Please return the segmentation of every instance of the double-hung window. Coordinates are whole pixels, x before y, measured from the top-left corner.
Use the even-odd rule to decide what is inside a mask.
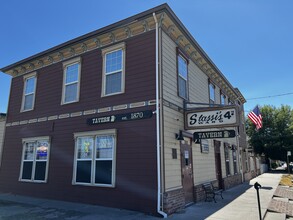
[[[211,83],[209,83],[209,103],[211,104],[215,104],[215,86]]]
[[[80,58],[81,57],[79,57],[72,60],[67,61],[63,63],[64,75],[63,81],[63,85],[62,104],[66,104],[75,102],[79,101],[80,80],[81,65]]]
[[[183,98],[186,99],[188,98],[188,82],[187,84],[188,76],[188,64],[186,59],[180,54],[178,54],[177,59],[178,78],[178,95]]]
[[[123,43],[121,44],[115,45],[109,48],[107,48],[102,51],[103,57],[103,79],[102,92],[102,96],[107,96],[112,95],[119,94],[124,92],[125,82],[125,44]]]
[[[45,136],[47,137],[28,138],[22,139],[23,145],[22,162],[21,166],[21,170],[19,179],[20,181],[37,182],[46,182],[47,180],[48,168],[48,164],[50,145],[50,141],[49,137]]]
[[[88,132],[75,133],[75,160],[73,180],[73,184],[88,185],[98,186],[113,187],[115,186],[115,162],[116,140],[116,130],[111,129],[102,131]]]
[[[26,75],[24,78],[24,86],[22,103],[21,112],[26,111],[33,110],[34,106],[35,99],[36,83],[37,82],[36,73],[31,73],[33,74]]]

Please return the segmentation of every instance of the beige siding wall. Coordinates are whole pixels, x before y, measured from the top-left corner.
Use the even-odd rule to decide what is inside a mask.
[[[178,96],[177,91],[177,75],[176,54],[176,45],[163,31],[162,40],[162,58],[163,80],[163,98],[181,107],[183,103],[183,99]]]
[[[216,179],[215,172],[215,156],[214,152],[213,141],[209,139],[209,153],[201,153],[201,149],[199,144],[195,144],[194,142],[192,148],[193,152],[193,156],[194,180],[194,184],[196,185],[209,181],[214,180]]]
[[[181,172],[180,149],[180,143],[175,138],[175,133],[178,133],[179,129],[183,129],[183,115],[177,111],[171,109],[166,107],[164,107],[164,143],[164,149],[165,167],[166,189],[167,191],[176,188],[181,187]],[[175,148],[177,151],[177,159],[172,159],[172,148]],[[176,120],[179,119],[178,121]]]
[[[164,139],[165,179],[166,191],[174,189],[182,186],[181,177],[180,145],[179,141],[175,140],[175,134],[179,132],[180,129],[184,131],[184,118],[183,114],[169,107],[165,106],[163,107]],[[162,50],[163,88],[163,95],[164,99],[178,106],[183,106],[183,99],[177,96],[177,90],[176,51],[176,46],[174,42],[163,32],[162,39]],[[177,149],[177,159],[172,159],[172,148]]]
[[[164,102],[163,111],[164,139],[163,137],[165,176],[165,181],[166,191],[172,190],[176,188],[182,187],[181,174],[180,151],[180,142],[175,139],[175,134],[184,129],[184,117],[183,113],[179,112],[178,107],[183,108],[183,99],[178,96],[177,87],[176,45],[167,34],[163,32],[162,35],[162,68],[163,96]],[[198,144],[192,143],[194,178],[194,183],[195,185],[216,179],[215,168],[215,158],[213,140],[209,140],[209,153],[201,153],[200,145]],[[209,99],[208,76],[200,70],[196,64],[189,60],[188,70],[189,96],[189,101],[200,103],[208,103]],[[223,178],[227,176],[226,173],[224,149],[224,142],[238,146],[236,138],[232,138],[230,139],[220,139],[221,145],[221,152],[222,174]],[[215,92],[215,99],[216,103],[220,104],[220,89],[216,85]],[[231,156],[230,163],[231,174],[234,174],[232,151],[230,151]],[[177,149],[177,159],[172,159],[172,148]],[[189,130],[189,134],[193,134],[194,130]],[[171,102],[173,106],[169,106]]]
[[[192,62],[189,62],[188,68],[189,84],[189,99],[193,101],[192,102],[204,103],[208,103],[209,97],[208,79],[207,75],[206,75],[199,69],[197,65]]]

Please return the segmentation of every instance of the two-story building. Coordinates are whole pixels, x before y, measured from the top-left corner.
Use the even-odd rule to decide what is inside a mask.
[[[1,71],[12,76],[12,80],[7,117],[5,139],[0,176],[0,191],[45,198],[87,203],[134,210],[152,214],[158,213],[164,216],[184,207],[189,204],[204,199],[203,183],[211,182],[225,189],[233,186],[243,181],[245,160],[242,155],[246,147],[243,104],[245,100],[240,91],[233,87],[195,40],[167,4],[157,7],[64,43],[1,69]],[[214,138],[195,141],[193,137],[194,132],[207,130],[200,128],[186,129],[186,112],[203,108],[213,110],[229,106],[234,108],[238,123],[227,127],[210,126],[208,130],[234,129],[236,135],[232,138]]]

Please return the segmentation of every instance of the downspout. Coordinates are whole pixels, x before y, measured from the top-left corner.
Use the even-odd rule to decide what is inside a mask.
[[[157,212],[165,218],[167,218],[167,214],[161,210],[161,163],[160,144],[160,123],[159,96],[159,54],[158,49],[159,51],[158,44],[158,33],[159,35],[158,26],[158,22],[155,13],[153,13],[154,21],[155,19],[156,29],[156,130],[157,150],[157,183],[158,187],[157,192]]]

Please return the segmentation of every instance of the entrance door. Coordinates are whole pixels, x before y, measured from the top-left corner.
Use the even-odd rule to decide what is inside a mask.
[[[186,205],[193,202],[193,175],[192,156],[192,149],[190,145],[184,144],[181,143],[181,147],[180,145],[181,151],[181,157],[182,177],[182,182],[183,188],[185,195],[185,203]]]
[[[216,177],[218,181],[218,185],[220,189],[223,189],[223,183],[222,174],[221,161],[221,157],[220,148],[221,142],[219,141],[214,140],[215,157],[215,163]]]

